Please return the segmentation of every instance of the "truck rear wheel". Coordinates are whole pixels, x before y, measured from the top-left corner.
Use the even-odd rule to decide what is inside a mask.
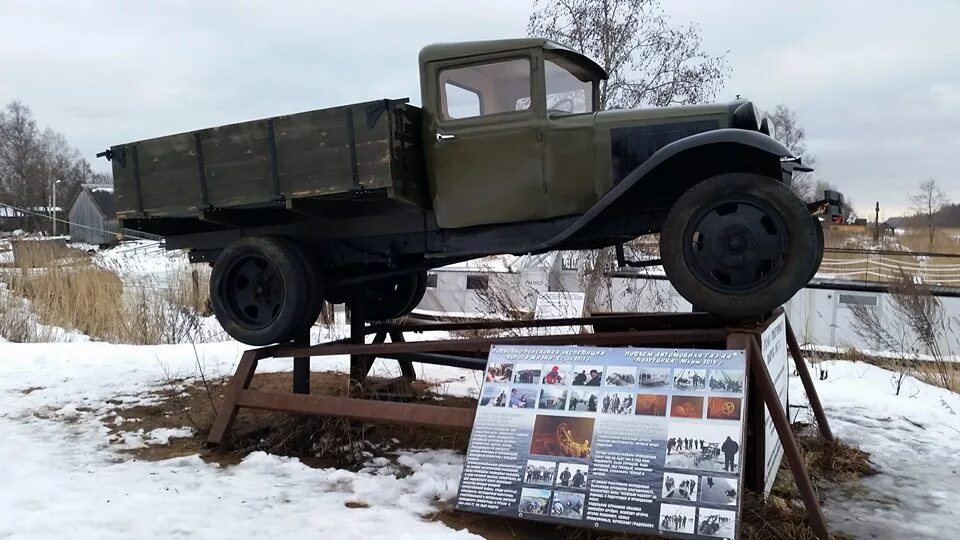
[[[314,254],[291,239],[281,237],[277,238],[293,253],[304,267],[306,274],[307,286],[308,310],[303,322],[302,330],[309,330],[317,320],[323,307],[324,297],[324,290],[320,266]]]
[[[393,319],[410,313],[420,302],[425,294],[426,286],[426,272],[421,271],[390,278],[375,281],[362,285],[357,300],[362,304],[363,314],[366,319],[375,321]]]
[[[669,211],[661,233],[661,256],[668,278],[679,293],[697,308],[721,315],[735,317],[760,315],[782,305],[809,281],[822,248],[806,205],[781,183],[761,175],[742,173],[715,176],[697,184],[681,196]]]
[[[311,307],[309,275],[305,262],[295,246],[284,240],[266,237],[246,237],[233,242],[219,256],[214,266],[211,278],[211,301],[216,317],[226,332],[237,341],[252,345],[265,345],[289,340],[295,332],[302,329]]]

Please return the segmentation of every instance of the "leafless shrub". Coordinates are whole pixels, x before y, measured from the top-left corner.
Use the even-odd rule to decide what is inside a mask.
[[[853,327],[858,336],[875,345],[878,349],[892,352],[895,356],[889,361],[897,371],[892,381],[898,395],[906,375],[914,375],[925,382],[955,391],[960,390],[960,376],[957,365],[951,358],[951,340],[957,339],[952,327],[959,322],[946,315],[941,302],[932,292],[929,286],[913,279],[901,271],[897,281],[891,285],[890,306],[853,305]]]
[[[0,337],[16,343],[26,343],[35,341],[36,324],[32,315],[22,299],[15,298],[6,290],[4,285],[0,284],[0,297]]]

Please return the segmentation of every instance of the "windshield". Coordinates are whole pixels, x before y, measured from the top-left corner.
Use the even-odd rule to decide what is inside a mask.
[[[594,111],[593,102],[593,81],[588,71],[560,56],[549,56],[545,60],[546,100],[548,112],[584,113]]]

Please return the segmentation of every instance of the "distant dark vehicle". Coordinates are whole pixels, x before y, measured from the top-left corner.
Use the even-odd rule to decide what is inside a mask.
[[[547,39],[515,39],[432,45],[420,51],[421,107],[387,99],[235,124],[115,146],[102,154],[113,161],[118,211],[123,227],[165,236],[167,249],[189,249],[191,261],[213,263],[211,298],[217,318],[232,337],[254,345],[285,341],[315,321],[322,302],[351,302],[369,320],[391,319],[410,312],[425,294],[427,269],[486,255],[618,247],[618,262],[626,265],[621,244],[643,234],[661,233],[662,264],[675,288],[697,308],[733,317],[761,314],[788,300],[816,271],[822,252],[822,232],[810,209],[788,189],[794,170],[807,170],[785,146],[771,137],[772,126],[749,101],[683,107],[599,111],[598,83],[608,75],[591,59]]]

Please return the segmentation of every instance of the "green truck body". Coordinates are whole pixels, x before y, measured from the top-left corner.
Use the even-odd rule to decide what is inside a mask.
[[[822,243],[805,206],[786,189],[801,160],[771,136],[773,127],[749,101],[633,110],[599,110],[599,83],[608,76],[599,65],[577,52],[544,38],[427,45],[420,53],[421,107],[400,99],[386,99],[268,118],[113,146],[102,154],[112,160],[119,217],[127,228],[165,236],[168,249],[189,248],[192,261],[214,263],[212,296],[218,317],[232,335],[251,344],[285,339],[311,310],[290,314],[268,297],[299,279],[287,265],[293,251],[317,289],[309,303],[360,301],[372,318],[387,318],[408,312],[422,298],[427,269],[483,255],[616,246],[644,234],[661,232],[663,263],[675,287],[697,307],[731,316],[759,312],[777,306],[808,278],[813,261],[789,262],[803,251],[822,254]],[[251,298],[235,304],[253,278],[281,285],[257,287],[259,309]],[[276,271],[272,282],[260,273]]]

